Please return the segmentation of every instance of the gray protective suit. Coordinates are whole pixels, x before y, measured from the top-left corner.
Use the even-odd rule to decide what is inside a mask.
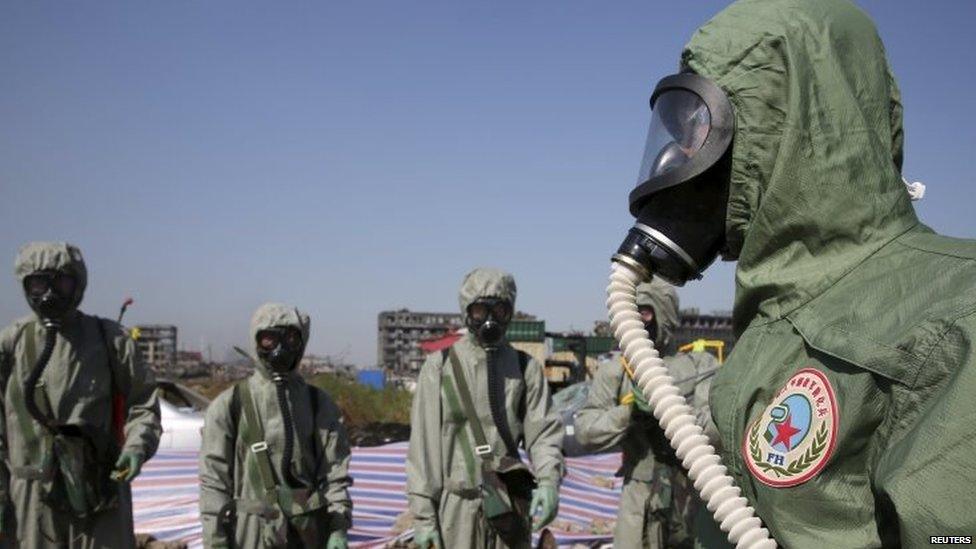
[[[155,454],[161,432],[159,407],[153,373],[143,365],[132,341],[125,330],[115,322],[87,315],[77,310],[83,296],[87,280],[86,268],[78,248],[64,243],[31,243],[22,248],[16,260],[15,271],[19,281],[39,270],[55,270],[73,274],[77,282],[71,310],[62,321],[51,358],[41,378],[42,394],[56,423],[78,426],[100,435],[93,442],[96,453],[110,469],[119,453],[113,447],[113,386],[124,398],[125,418],[121,451],[136,453],[144,462]],[[35,314],[18,320],[0,332],[0,382],[3,419],[0,423],[0,454],[4,460],[0,472],[0,494],[6,510],[2,534],[5,541],[12,542],[15,535],[18,547],[126,548],[134,546],[131,495],[128,483],[117,483],[119,506],[96,513],[86,521],[51,508],[42,501],[42,495],[54,472],[43,463],[52,463],[51,435],[26,411],[22,387],[44,345],[45,329]],[[97,467],[86,462],[81,471],[94,471]]]
[[[291,326],[300,329],[307,344],[309,333],[309,317],[294,308],[279,304],[264,304],[253,314],[250,329],[255,373],[240,383],[248,385],[258,419],[262,426],[277,494],[266,495],[262,481],[259,459],[264,459],[244,442],[247,423],[241,388],[225,390],[211,403],[206,414],[200,458],[200,507],[206,547],[266,548],[271,547],[324,547],[330,532],[348,529],[351,524],[351,501],[347,491],[352,482],[348,472],[350,450],[341,412],[326,392],[308,385],[295,370],[285,374],[287,401],[293,421],[294,449],[290,467],[296,486],[287,486],[282,465],[285,429],[270,366],[257,355],[256,334],[263,329]],[[233,546],[218,521],[217,514],[231,501],[237,506]],[[288,526],[282,507],[291,515],[307,512]],[[307,501],[303,509],[295,506]]]
[[[439,530],[445,548],[470,548],[505,547],[504,542],[488,532],[481,508],[481,458],[474,454],[475,443],[456,390],[450,364],[440,352],[429,355],[421,370],[413,402],[409,451],[407,462],[407,489],[410,509],[415,517],[415,528],[434,528]],[[504,380],[505,408],[509,429],[515,439],[522,439],[530,458],[537,481],[558,486],[563,475],[563,460],[560,448],[562,429],[558,416],[552,411],[550,395],[542,364],[529,359],[523,377],[517,351],[504,341],[497,350],[496,367],[500,369]],[[472,334],[466,334],[452,347],[458,356],[495,462],[507,452],[492,418],[488,395],[487,356]],[[514,308],[516,288],[511,275],[492,269],[476,269],[465,278],[459,297],[462,314],[477,298],[492,297],[510,300]]]
[[[601,365],[594,378],[586,404],[577,414],[575,422],[577,440],[593,451],[602,451],[618,444],[622,445],[624,484],[614,537],[614,546],[620,548],[689,547],[707,531],[708,536],[714,536],[716,531],[706,517],[698,517],[700,500],[653,415],[641,411],[630,404],[633,386],[620,361]],[[719,364],[710,353],[677,353],[673,334],[679,323],[677,294],[671,285],[655,279],[652,283],[642,284],[637,289],[637,306],[651,306],[655,313],[657,332],[651,336],[672,377],[692,407],[699,423],[713,441],[718,438],[710,416],[708,397],[710,381]]]

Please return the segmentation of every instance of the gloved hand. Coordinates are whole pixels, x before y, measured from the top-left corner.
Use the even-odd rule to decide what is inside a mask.
[[[429,526],[418,526],[415,531],[414,538],[414,544],[421,549],[432,548],[440,549],[444,546],[436,528]]]
[[[338,530],[331,533],[326,544],[326,549],[347,549],[348,545],[347,533],[343,530]]]
[[[114,466],[114,469],[111,475],[112,479],[119,482],[130,482],[140,473],[143,462],[143,458],[135,452],[122,452]]]
[[[530,513],[533,517],[533,530],[538,531],[546,526],[556,518],[558,510],[558,489],[556,485],[544,482],[538,485],[538,487],[533,491],[530,506]]]
[[[634,404],[637,409],[643,412],[648,413],[654,413],[648,402],[644,396],[641,390],[632,382],[632,392],[634,399]]]

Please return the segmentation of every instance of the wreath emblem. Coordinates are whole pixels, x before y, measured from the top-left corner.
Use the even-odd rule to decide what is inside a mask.
[[[838,418],[835,394],[829,381],[823,373],[813,368],[805,368],[800,370],[789,379],[760,417],[749,426],[743,441],[743,455],[750,471],[757,480],[771,487],[788,487],[800,484],[814,477],[825,466],[833,452],[836,440]]]

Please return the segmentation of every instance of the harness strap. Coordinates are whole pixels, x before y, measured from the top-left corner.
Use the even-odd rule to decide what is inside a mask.
[[[487,438],[475,409],[471,395],[460,361],[452,347],[449,352],[449,357],[452,368],[452,372],[458,389],[458,394],[460,399],[472,431],[476,445],[474,453],[487,463],[491,461],[492,447],[487,443]]]
[[[324,465],[331,465],[324,462],[326,457],[324,449],[320,447],[320,441],[317,427],[319,408],[318,395],[315,387],[310,382],[306,386],[311,409],[312,427],[311,448],[314,461],[312,468],[313,476],[311,487],[316,490],[319,486],[319,478],[318,480],[319,469]],[[297,426],[295,428],[297,434]]]
[[[29,434],[36,438],[37,434],[30,416],[26,409],[24,399],[25,395],[22,394],[21,384],[15,382],[14,386],[18,389],[17,392],[21,398],[13,398],[13,404],[18,410],[18,415],[20,420],[21,428],[25,435]],[[34,341],[34,328],[35,322],[31,321],[26,323],[21,333],[28,332],[27,337],[24,341],[24,350],[25,360],[30,369],[37,360],[36,345]]]
[[[48,394],[45,388],[46,384],[42,376],[34,387],[34,398],[38,408],[43,415],[56,421]],[[36,354],[36,344],[32,329],[32,334],[25,341],[25,355],[28,365],[34,366],[37,359]],[[31,323],[33,330],[33,320]]]
[[[504,427],[504,439],[509,451],[510,456],[518,458],[518,444],[524,442],[524,433],[520,436],[518,440],[514,440],[510,432],[506,423]],[[529,354],[521,350],[516,349],[522,382],[525,383],[525,375],[529,361],[531,358]],[[522,392],[518,407],[518,418],[524,418],[527,412],[526,391]]]
[[[40,443],[45,451],[45,455],[50,454],[50,433],[45,430],[39,430],[36,423],[28,411],[25,402],[26,396],[23,392],[23,387],[21,383],[14,383],[11,389],[11,403],[17,410],[18,422],[22,433],[28,444],[35,443]],[[32,320],[26,323],[18,335],[18,339],[26,333],[24,340],[24,357],[28,368],[32,368],[37,360],[37,355],[35,338],[36,322]],[[43,414],[50,416],[50,404],[43,386],[43,382],[39,382],[35,388],[35,399]]]
[[[461,448],[461,454],[465,465],[465,469],[469,481],[473,485],[476,481],[476,472],[475,457],[468,431],[462,427],[457,432],[458,441]],[[459,416],[464,416],[457,394],[454,383],[447,377],[443,375],[443,364],[442,364],[440,380],[441,384],[441,389],[450,415],[454,417]],[[447,352],[445,350],[442,363],[447,361]]]
[[[111,427],[115,442],[121,448],[125,443],[125,436],[124,432],[125,424],[128,418],[128,395],[120,389],[116,368],[118,364],[118,354],[114,342],[109,338],[104,325],[104,319],[96,317],[99,333],[105,347],[108,357],[111,391]]]
[[[249,451],[253,453],[257,464],[265,499],[269,505],[277,505],[277,485],[275,481],[272,465],[262,426],[259,422],[248,381],[239,384],[241,405],[245,416],[245,422],[244,427],[241,431],[241,436]]]

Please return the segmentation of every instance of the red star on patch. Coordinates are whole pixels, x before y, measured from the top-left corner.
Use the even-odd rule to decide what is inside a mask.
[[[794,427],[791,423],[791,415],[788,415],[783,422],[775,425],[776,435],[770,446],[774,446],[778,443],[782,442],[789,451],[792,448],[791,441],[792,436],[800,432],[800,429]]]

